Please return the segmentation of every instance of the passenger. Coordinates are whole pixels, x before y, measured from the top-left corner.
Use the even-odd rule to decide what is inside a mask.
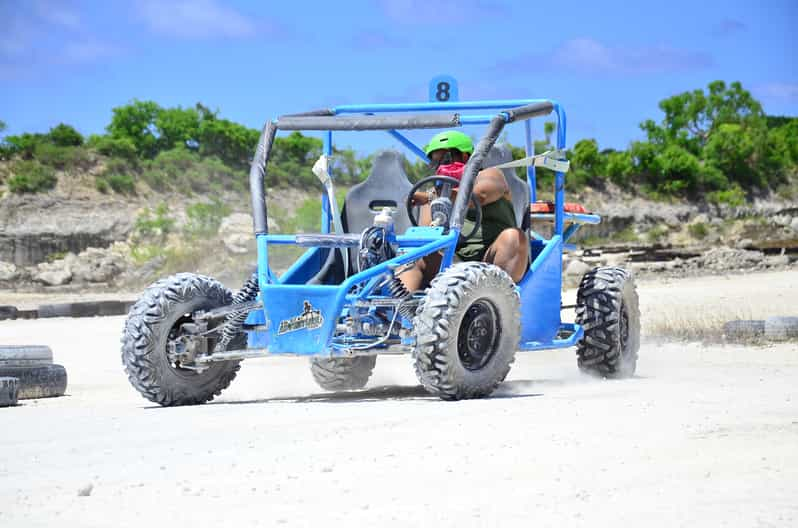
[[[527,269],[529,254],[529,243],[525,234],[517,225],[509,187],[501,169],[487,168],[478,174],[473,190],[473,195],[480,203],[482,210],[482,222],[473,237],[457,246],[456,257],[463,261],[482,261],[496,265],[506,271],[515,282],[519,282]],[[460,181],[467,161],[474,150],[471,138],[460,131],[445,131],[434,136],[424,149],[437,175],[450,176]],[[441,254],[436,252],[416,262],[416,267],[400,275],[404,284],[411,292],[426,287],[439,271]],[[421,206],[419,225],[430,224],[429,193],[417,192],[413,198],[415,204]],[[461,232],[468,233],[473,227],[474,213],[468,213]]]

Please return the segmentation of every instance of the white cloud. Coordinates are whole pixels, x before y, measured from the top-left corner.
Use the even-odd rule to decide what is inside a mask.
[[[68,4],[62,1],[37,0],[31,4],[36,15],[43,20],[50,24],[70,30],[77,30],[81,28],[81,18],[77,11]]]
[[[712,58],[704,52],[679,49],[663,45],[649,46],[609,46],[591,38],[577,38],[566,41],[559,47],[548,53],[531,53],[512,60],[499,63],[496,68],[504,73],[511,73],[515,70],[520,72],[531,69],[540,69],[548,71],[560,71],[580,74],[595,75],[617,74],[630,75],[673,73],[705,69],[713,64]]]
[[[379,0],[378,5],[383,14],[395,22],[406,24],[426,24],[431,25],[440,24],[443,18],[447,23],[460,23],[472,20],[480,20],[488,17],[506,14],[507,8],[496,2],[488,0]]]
[[[773,82],[757,85],[752,90],[755,95],[764,99],[792,102],[798,102],[798,83],[790,83]]]
[[[256,25],[254,20],[230,8],[220,5],[214,0],[181,0],[166,2],[155,0],[144,0],[137,3],[139,15],[152,31],[164,35],[182,38],[199,38],[220,37],[241,38],[250,37],[256,34]]]

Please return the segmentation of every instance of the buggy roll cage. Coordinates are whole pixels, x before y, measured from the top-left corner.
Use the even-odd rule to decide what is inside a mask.
[[[254,229],[257,241],[259,273],[262,282],[272,282],[265,246],[269,243],[291,243],[287,240],[278,242],[279,235],[269,235],[265,189],[267,166],[277,131],[323,131],[323,155],[331,156],[333,131],[352,131],[383,130],[396,139],[422,160],[429,162],[423,150],[399,131],[406,129],[458,128],[465,125],[488,124],[487,128],[466,165],[461,183],[462,192],[458,193],[452,212],[450,228],[459,234],[467,209],[467,201],[486,156],[507,124],[522,120],[525,125],[525,148],[527,156],[534,155],[530,122],[531,118],[555,113],[557,120],[556,149],[564,150],[566,137],[566,117],[564,109],[554,101],[546,99],[502,100],[354,105],[343,105],[301,113],[283,115],[267,122],[263,128],[250,169],[250,184]],[[563,236],[564,214],[564,173],[556,171],[555,183],[554,235]],[[328,196],[322,192],[322,233],[330,233],[331,210]],[[534,164],[526,168],[531,203],[536,200],[536,177]],[[500,110],[495,114],[464,114],[463,111]]]

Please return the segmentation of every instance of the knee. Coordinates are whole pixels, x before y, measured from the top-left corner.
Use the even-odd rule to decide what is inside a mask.
[[[508,228],[501,232],[497,240],[505,249],[516,252],[522,250],[527,244],[524,232],[517,228]]]

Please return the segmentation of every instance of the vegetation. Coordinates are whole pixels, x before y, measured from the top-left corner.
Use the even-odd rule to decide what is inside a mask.
[[[7,181],[8,186],[10,191],[14,193],[35,193],[49,190],[55,187],[57,180],[55,175],[52,169],[34,160],[21,160],[14,163],[12,170],[12,175]]]
[[[754,194],[773,190],[784,196],[793,196],[798,165],[798,118],[765,115],[761,106],[741,84],[714,81],[705,88],[674,95],[658,103],[664,117],[658,122],[649,118],[640,124],[646,140],[632,142],[626,150],[601,149],[595,138],[577,140],[568,154],[572,168],[565,182],[570,191],[611,183],[663,200],[702,199],[719,204],[739,205]],[[199,103],[192,107],[165,108],[152,101],[135,100],[114,109],[105,134],[84,137],[68,124],[59,124],[45,134],[29,133],[5,137],[0,143],[0,159],[14,160],[13,175],[8,180],[11,192],[38,192],[54,187],[55,169],[66,170],[85,165],[98,154],[107,166],[94,182],[100,192],[135,193],[140,181],[156,191],[175,191],[188,194],[216,192],[227,189],[245,193],[249,163],[259,136],[259,131],[220,117],[218,113]],[[319,185],[311,170],[312,162],[322,153],[322,140],[296,132],[276,138],[267,176],[267,186],[313,187]],[[373,156],[360,156],[351,149],[335,149],[333,170],[339,184],[347,186],[363,180],[370,172]],[[554,122],[545,122],[543,138],[533,144],[536,154],[553,148]],[[405,161],[405,169],[412,182],[428,174],[430,169],[422,162]],[[538,188],[550,192],[554,175],[545,169],[538,172]],[[511,147],[515,158],[524,157],[523,148]],[[519,167],[516,174],[525,179],[526,170]],[[0,120],[0,133],[6,125]]]

